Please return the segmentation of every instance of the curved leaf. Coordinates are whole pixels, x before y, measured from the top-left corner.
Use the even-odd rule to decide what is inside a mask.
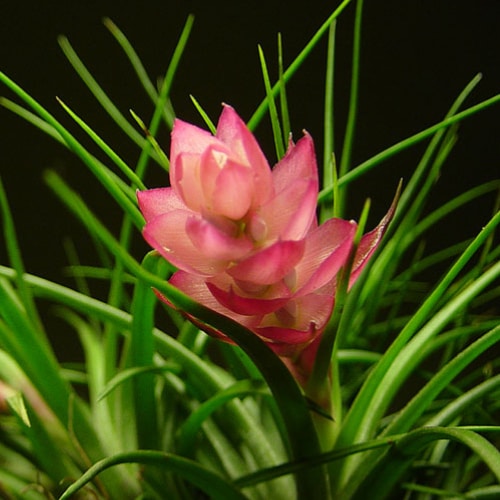
[[[102,472],[118,464],[135,463],[156,466],[172,472],[184,478],[213,498],[223,498],[226,500],[245,500],[247,497],[240,492],[236,487],[218,475],[193,461],[176,455],[155,451],[138,451],[134,452],[119,454],[102,460],[95,464],[63,493],[59,500],[68,499]]]
[[[219,392],[211,398],[205,401],[194,411],[190,415],[178,430],[178,454],[185,455],[194,448],[194,444],[196,437],[198,431],[206,419],[215,411],[227,402],[235,398],[240,398],[248,395],[263,394],[270,394],[265,391],[262,383],[249,380],[242,380]]]
[[[445,439],[461,443],[468,447],[479,456],[490,469],[500,483],[500,451],[486,439],[477,433],[465,428],[447,428],[436,427],[419,429],[408,434],[396,442],[382,458],[371,472],[353,492],[350,483],[341,494],[341,498],[352,500],[365,500],[368,491],[370,494],[370,500],[383,500],[387,498],[397,481],[413,462],[420,452],[426,447],[436,441]]]

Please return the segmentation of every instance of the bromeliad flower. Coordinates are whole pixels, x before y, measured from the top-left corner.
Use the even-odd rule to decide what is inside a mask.
[[[303,240],[315,218],[318,178],[312,138],[307,133],[296,145],[291,143],[285,157],[271,170],[257,142],[244,123],[230,106],[224,106],[215,135],[177,119],[172,132],[170,187],[138,192],[139,205],[146,220],[143,237],[170,262],[184,271],[202,276],[213,276],[231,268],[233,274],[245,274],[249,264],[237,265],[252,257],[253,267],[260,267],[259,252],[266,248],[267,270],[272,266],[267,259],[272,255],[274,271],[265,279],[273,282],[287,274],[300,259],[304,250]]]
[[[172,133],[170,187],[138,192],[139,204],[146,221],[144,237],[161,255],[179,269],[169,282],[200,303],[241,323],[265,341],[278,355],[295,359],[324,331],[333,307],[338,273],[347,262],[352,251],[357,226],[355,222],[334,218],[319,226],[316,217],[316,206],[319,186],[313,140],[307,133],[295,144],[290,141],[288,151],[281,161],[271,170],[255,138],[232,108],[225,105],[214,135],[177,119]],[[394,211],[394,204],[376,229],[362,238],[355,255],[350,281],[351,286],[378,245]],[[223,332],[208,330],[212,334],[229,341]]]

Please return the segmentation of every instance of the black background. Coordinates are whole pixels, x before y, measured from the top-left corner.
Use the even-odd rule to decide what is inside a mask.
[[[276,77],[277,31],[282,32],[286,62],[291,62],[340,1],[301,2],[269,0],[260,3],[216,0],[211,2],[153,1],[136,2],[3,1],[0,16],[0,68],[78,134],[76,127],[56,103],[55,96],[61,97],[95,129],[131,165],[138,158],[138,151],[110,120],[77,77],[57,45],[57,35],[65,34],[90,70],[125,115],[131,107],[148,122],[152,108],[119,47],[100,20],[108,15],[124,32],[135,47],[152,79],[163,75],[188,13],[193,11],[197,19],[171,95],[178,117],[202,124],[188,97],[192,93],[215,121],[222,101],[232,104],[243,118],[249,118],[265,94],[257,52],[258,42],[264,47],[272,74]],[[439,121],[460,91],[480,71],[485,77],[466,104],[471,105],[500,92],[499,41],[499,0],[444,0],[384,1],[366,0],[363,27],[359,115],[353,160],[355,164],[418,131]],[[44,185],[42,171],[54,167],[75,187],[116,234],[120,222],[119,211],[77,159],[47,137],[4,109],[0,109],[0,173],[10,199],[28,271],[62,282],[61,269],[66,263],[61,241],[66,234],[75,241],[85,263],[96,263],[87,236]],[[478,183],[499,177],[498,105],[464,122],[460,129],[460,138],[431,202],[432,207]],[[290,83],[288,93],[294,136],[298,137],[305,128],[315,137],[320,157],[321,145],[326,38]],[[373,200],[373,221],[385,212],[400,177],[409,177],[423,150],[423,144],[391,160],[354,185],[347,215],[356,218],[365,197]],[[354,5],[350,5],[340,18],[337,27],[336,98],[336,146],[341,146],[348,98]],[[492,197],[448,218],[434,247],[440,248],[476,234],[491,214]],[[267,120],[255,132],[270,160],[275,153]],[[167,183],[159,172],[147,179],[150,187]],[[168,152],[168,132],[159,137]],[[4,247],[0,245],[0,263],[6,263]],[[1,88],[0,95],[12,96],[8,90]]]

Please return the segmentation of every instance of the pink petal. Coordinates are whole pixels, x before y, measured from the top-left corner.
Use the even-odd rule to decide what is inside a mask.
[[[312,328],[306,331],[297,330],[292,328],[271,327],[255,328],[256,333],[262,338],[273,343],[283,344],[289,347],[296,344],[303,344],[310,341],[314,331]]]
[[[199,155],[210,145],[221,145],[220,141],[207,131],[181,120],[176,119],[174,123],[171,135],[170,164],[175,166],[179,154],[184,153]],[[175,168],[171,168],[170,173],[172,186],[177,181]]]
[[[146,221],[148,222],[153,218],[161,214],[180,209],[186,209],[186,206],[172,188],[157,188],[144,191],[138,191],[137,195],[139,207]]]
[[[223,215],[233,220],[237,220],[243,218],[251,206],[254,195],[255,189],[252,172],[249,168],[228,160],[224,168],[217,177],[216,184],[212,199],[213,207],[214,211],[218,214]]]
[[[262,286],[253,293],[241,289],[226,272],[207,281],[207,287],[218,301],[228,309],[237,313],[248,316],[252,315],[261,317],[278,309],[290,300],[290,291],[283,281],[271,286]]]
[[[394,215],[399,197],[400,187],[387,213],[380,222],[377,227],[362,237],[356,252],[350,277],[349,285],[352,286],[361,273],[380,243],[385,232]]]
[[[275,192],[277,193],[289,186],[294,180],[301,179],[308,179],[313,181],[315,185],[317,194],[319,188],[318,179],[318,171],[313,141],[310,135],[306,132],[304,136],[295,145],[291,143],[286,154],[274,168],[272,173]]]
[[[259,284],[272,284],[282,279],[293,270],[294,267],[301,258],[304,251],[304,243],[301,239],[300,241],[279,241],[273,245],[258,252],[233,267],[229,268],[227,272],[236,279],[247,282]]]
[[[316,217],[317,189],[317,183],[312,179],[292,179],[290,184],[283,189],[266,204],[261,208],[261,217],[266,223],[268,234],[268,238],[278,238],[288,240],[294,240],[303,238],[314,222]]]
[[[233,287],[230,287],[228,291],[223,290],[211,283],[207,281],[207,287],[220,304],[232,311],[245,316],[253,316],[257,315],[261,316],[272,312],[281,307],[289,300],[288,297],[284,297],[271,299],[266,299],[246,297],[239,295],[235,292]]]
[[[261,215],[268,225],[269,235],[275,238],[279,237],[286,240],[293,240],[303,238],[312,225],[315,225],[318,190],[318,174],[313,141],[308,133],[295,145],[291,143],[286,155],[273,169],[273,182],[275,195],[261,210]]]
[[[259,316],[250,318],[239,314],[226,308],[216,299],[207,286],[207,282],[203,277],[194,275],[183,271],[178,271],[170,278],[169,283],[176,287],[197,302],[213,310],[231,318],[250,329],[254,325],[258,324],[262,316]],[[214,331],[212,328],[209,332],[206,328],[201,328],[211,335]],[[223,335],[219,333],[219,336]]]
[[[305,296],[295,297],[290,300],[279,310],[265,316],[260,323],[260,327],[268,327],[273,326],[285,328],[292,328],[298,330],[308,330],[312,323],[318,332],[323,329],[330,316],[334,304],[333,290],[328,287],[324,287],[316,293],[311,293]]]
[[[202,188],[205,195],[205,199],[210,203],[215,194],[217,186],[217,180],[219,176],[224,170],[232,165],[238,165],[243,168],[250,170],[247,166],[239,164],[237,159],[227,147],[223,143],[219,142],[218,144],[213,144],[207,147],[200,156],[200,165],[198,181]]]
[[[225,105],[224,106],[218,122],[216,137],[226,144],[233,154],[244,164],[250,166],[253,172],[255,185],[259,187],[255,200],[257,206],[267,201],[272,194],[272,179],[270,167],[262,151],[255,138],[246,125],[231,106]]]
[[[176,156],[175,161],[171,161],[171,170],[170,168],[172,186],[188,207],[194,211],[201,212],[205,204],[204,192],[200,177],[201,162],[200,155],[191,153],[183,152]]]
[[[245,235],[237,237],[221,230],[213,224],[204,219],[192,217],[186,220],[185,230],[201,258],[213,260],[230,262],[239,260],[246,256],[253,248],[252,242]]]
[[[161,254],[164,258],[175,266],[189,272],[208,276],[216,274],[224,269],[227,265],[227,261],[207,258],[186,234],[186,226],[188,221],[193,219],[193,213],[186,210],[173,210],[173,211],[160,215],[154,218],[147,223],[143,231],[143,235],[147,242]]]
[[[169,283],[176,287],[197,302],[211,309],[222,313],[226,313],[226,309],[221,306],[207,287],[205,278],[194,274],[182,271],[178,271],[170,278]]]
[[[341,219],[334,218],[328,220],[323,224],[310,232],[306,238],[305,254],[297,266],[297,279],[298,295],[304,295],[316,290],[335,278],[340,269],[347,261],[351,248],[357,225],[352,221],[348,221]]]
[[[192,274],[181,271],[176,272],[170,280],[170,283],[178,288],[199,303],[215,310],[215,308],[210,306],[210,293],[205,297],[207,290],[202,279]],[[183,315],[199,328],[208,334],[225,342],[232,343],[229,338],[217,330],[198,320],[198,319],[184,311],[180,311]],[[153,290],[159,299],[166,303],[169,307],[176,308],[167,297],[163,295],[156,290]],[[204,298],[208,299],[208,303],[205,303]],[[217,307],[215,301],[212,305]],[[183,280],[184,276],[188,280]],[[192,284],[189,282],[193,280]]]

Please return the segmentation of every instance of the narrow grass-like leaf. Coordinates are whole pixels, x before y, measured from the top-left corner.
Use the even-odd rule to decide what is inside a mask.
[[[392,446],[399,437],[392,436],[391,438],[381,438],[354,445],[348,448],[329,451],[310,458],[307,462],[303,461],[299,462],[290,462],[273,467],[262,469],[234,480],[234,484],[243,487],[247,487],[285,475],[292,474],[301,469],[335,462],[343,459],[348,456],[380,448],[387,448]]]
[[[125,134],[135,143],[142,148],[146,141],[129,122],[105,92],[86,67],[73,48],[66,36],[59,36],[58,39],[59,44],[64,54],[72,66],[102,107]]]
[[[45,133],[60,144],[70,149],[70,145],[64,140],[54,127],[33,113],[6,98],[0,97],[0,104]],[[116,185],[132,200],[136,201],[135,191],[128,187],[121,178],[120,178],[110,170],[108,170],[108,174]],[[103,170],[107,170],[107,167],[95,157],[89,153],[89,157],[92,159],[93,163]]]
[[[145,189],[143,182],[141,180],[119,156],[116,152],[115,152],[99,137],[97,133],[80,118],[76,113],[72,111],[70,107],[64,103],[61,99],[57,98],[58,102],[71,117],[115,164],[128,179],[136,189]]]
[[[70,289],[35,276],[26,275],[26,280],[33,288],[36,295],[65,305],[86,314],[90,314],[94,317],[104,322],[111,322],[120,333],[126,332],[130,327],[132,319],[130,315],[109,305],[87,296],[81,294]],[[210,366],[171,337],[155,328],[153,332],[155,338],[157,351],[167,358],[173,359],[184,368],[186,377],[200,395],[207,398],[223,388],[226,383],[226,378],[221,379],[215,371]],[[227,424],[248,436],[252,436],[253,452],[259,462],[264,465],[276,461],[275,455],[260,428],[256,428],[249,418],[247,410],[234,402],[228,406],[231,413]],[[160,290],[166,284],[152,275],[147,274],[142,278],[152,280],[151,285]],[[0,275],[12,280],[15,272],[8,268],[0,265]],[[136,265],[141,273],[139,264],[124,253],[121,258],[128,260],[127,264],[129,268],[134,269]],[[80,212],[83,218],[88,218],[87,212]],[[117,248],[120,248],[119,253],[123,251],[117,242]]]
[[[43,418],[43,413],[40,415],[30,404],[26,403],[25,406],[26,415],[29,425],[23,425],[23,433],[29,440],[31,451],[38,462],[41,464],[42,472],[52,479],[52,481],[57,482],[62,480],[69,475],[80,474],[78,468],[72,460],[70,450],[74,453],[65,435],[67,451],[66,455],[60,454],[60,443],[58,443],[56,438],[59,430],[57,423],[46,418]],[[24,418],[21,425],[25,424]]]
[[[145,465],[153,465],[175,473],[184,478],[202,490],[212,498],[220,498],[226,500],[244,500],[247,498],[240,491],[229,482],[208,469],[191,460],[171,454],[154,451],[140,451],[125,453],[104,459],[94,465],[78,480],[67,489],[60,498],[60,500],[69,499],[80,490],[89,482],[102,472],[119,464],[130,463],[137,463]]]
[[[276,105],[272,91],[265,57],[261,46],[259,44],[258,48],[261,67],[268,103],[269,112],[273,133],[275,148],[278,161],[284,156],[284,152],[283,137],[282,133]]]
[[[102,164],[97,163],[84,147],[46,110],[28,94],[9,78],[4,73],[0,72],[0,80],[16,94],[44,120],[56,130],[62,137],[66,143],[87,166],[103,185],[110,194],[130,217],[138,227],[142,227],[143,219],[137,207],[133,204],[129,198],[117,184],[114,177],[110,175],[109,170],[102,168]]]
[[[31,425],[28,413],[23,397],[22,393],[17,391],[10,395],[5,398],[8,405],[14,413],[18,415],[18,416],[26,427],[30,427]]]
[[[190,95],[190,98],[198,112],[213,135],[217,134],[216,133],[216,127],[215,125],[201,105],[193,95]]]
[[[30,288],[26,284],[23,278],[25,272],[24,265],[19,245],[12,215],[1,177],[0,179],[0,208],[3,224],[3,232],[9,258],[11,265],[16,272],[16,284],[22,299],[23,305],[34,324],[37,328],[41,336],[45,338],[43,327],[38,314],[38,311],[34,302]]]
[[[355,180],[387,159],[404,150],[426,139],[443,128],[454,124],[483,110],[500,102],[500,94],[499,94],[468,108],[465,110],[441,121],[393,145],[370,158],[351,170],[345,175],[339,178],[338,185],[342,186]],[[328,199],[331,195],[333,187],[326,187],[319,194],[318,201],[321,203]]]
[[[77,279],[94,279],[104,281],[110,280],[113,271],[107,268],[82,265],[74,263],[64,269],[65,276],[71,277]],[[123,284],[134,284],[136,280],[131,274],[124,273],[123,278]],[[86,288],[87,292],[78,285],[77,288],[88,295],[88,288]]]
[[[334,153],[335,149],[334,118],[334,82],[335,60],[335,44],[336,20],[330,24],[328,35],[328,44],[326,66],[325,89],[324,112],[323,126],[324,132],[323,143],[323,188],[330,186],[334,186],[337,176]],[[340,217],[338,210],[327,204],[321,204],[321,220],[325,221],[333,216]],[[335,190],[333,194],[334,204],[338,198],[338,194]]]
[[[9,470],[5,469],[0,469],[0,484],[2,484],[2,491],[8,499],[15,498],[16,492],[22,492],[23,500],[47,500],[47,496],[44,487],[50,486],[50,483],[39,475],[37,479],[37,491],[33,487],[33,482],[32,478],[24,478],[18,474],[12,473]],[[18,463],[21,458],[18,454],[10,453],[11,449],[5,451],[0,449],[7,463]],[[34,474],[34,470],[30,471]]]
[[[151,121],[148,127],[149,135],[156,137],[158,130],[160,126],[165,106],[168,101],[171,87],[183,53],[188,41],[194,21],[194,15],[189,15],[184,26],[167,69],[165,76],[162,83]],[[136,167],[136,172],[139,177],[143,178],[149,160],[151,144],[148,140],[143,146],[141,154]]]
[[[0,96],[0,105],[4,107],[30,124],[43,132],[61,144],[67,146],[62,138],[55,128],[50,125],[40,117],[23,107],[7,98]]]
[[[330,319],[321,339],[307,391],[308,396],[314,398],[312,394],[324,386],[325,381],[329,379],[329,372],[331,365],[332,359],[335,355],[335,351],[338,346],[336,342],[337,329],[345,302],[348,290],[349,279],[355,255],[365,227],[370,207],[370,201],[366,200],[359,222],[357,227],[349,257],[345,265],[339,273],[339,280],[335,297],[335,305]],[[341,417],[340,413],[340,409],[336,404],[336,411],[335,420],[340,421]],[[338,382],[338,373],[334,373],[334,377]]]
[[[496,447],[480,435],[468,429],[456,428],[436,428],[419,429],[408,434],[399,440],[395,444],[379,462],[370,475],[366,477],[360,485],[349,484],[341,494],[343,498],[351,500],[366,500],[366,494],[369,490],[371,500],[382,500],[388,497],[394,486],[415,459],[422,449],[439,440],[446,439],[461,443],[469,448],[479,456],[495,476],[500,483],[500,453]],[[355,490],[352,486],[358,486]]]
[[[500,387],[500,374],[484,381],[458,397],[452,401],[441,410],[433,415],[425,424],[426,427],[443,426],[452,422],[452,420],[463,415],[466,409],[478,404],[478,400],[494,394]]]
[[[14,358],[17,363],[22,366],[29,378],[33,382],[62,422],[67,422],[67,407],[68,387],[59,376],[57,362],[45,339],[31,322],[23,305],[9,283],[4,279],[0,279],[0,316],[5,323],[0,322],[0,343]]]
[[[107,449],[117,452],[123,450],[123,444],[118,437],[119,431],[119,424],[114,417],[112,404],[99,403],[98,396],[106,382],[106,359],[100,329],[95,330],[93,326],[97,321],[90,315],[90,324],[73,311],[59,306],[54,312],[73,327],[78,334],[83,348],[85,367],[83,373],[89,396],[88,398],[94,424],[106,438]]]
[[[131,109],[130,113],[134,119],[138,124],[143,131],[147,139],[154,149],[160,160],[160,164],[168,173],[169,169],[169,159],[156,140],[151,134],[148,129],[143,120]],[[145,190],[145,187],[141,188]]]
[[[104,24],[115,38],[128,58],[140,81],[153,103],[156,103],[158,99],[158,93],[154,85],[148,75],[138,55],[132,45],[121,30],[116,25],[110,18],[104,18],[103,21]],[[175,118],[175,115],[170,101],[168,101],[165,106],[164,111],[164,118],[168,126],[171,127]]]
[[[436,312],[426,324],[398,355],[398,362],[393,365],[394,369],[388,369],[386,376],[389,380],[392,376],[394,380],[400,380],[400,377],[403,373],[408,374],[414,365],[421,357],[417,357],[417,352],[422,353],[425,346],[441,325],[446,323],[453,315],[454,311],[469,303],[469,301],[483,289],[500,276],[500,263],[485,271],[481,277],[471,283],[457,295],[451,298],[440,311]],[[378,390],[379,393],[388,393],[392,392],[392,388],[386,388]],[[463,361],[466,350],[460,354],[459,358],[455,358],[455,364],[459,360]],[[491,335],[498,336],[498,331],[494,329]],[[435,383],[438,383],[438,379],[435,379]],[[478,341],[482,346],[482,342]]]
[[[361,37],[362,14],[363,8],[363,0],[357,0],[354,25],[353,51],[352,56],[351,73],[351,82],[348,113],[347,121],[339,167],[339,177],[341,178],[350,170],[358,110],[359,79],[360,65]],[[344,215],[347,192],[347,186],[343,185],[337,194],[340,198],[337,202],[337,209],[340,217]]]
[[[457,375],[461,372],[486,350],[500,341],[500,327],[497,327],[476,341],[467,348],[461,352],[439,371],[432,378],[412,399],[397,415],[383,431],[382,436],[399,435],[410,430],[415,423],[428,408],[437,395],[445,389]],[[355,475],[357,478],[367,476],[369,472],[377,461],[377,455],[376,453],[369,456],[365,456],[356,471]],[[401,355],[403,364],[407,362],[408,357]],[[397,374],[393,374],[393,380],[397,378]],[[423,356],[420,356],[419,362],[423,360]],[[356,478],[352,480],[356,483]]]
[[[153,329],[154,325],[154,312],[157,302],[157,298],[148,283],[138,280],[135,287],[131,312],[133,318],[130,341],[130,367],[148,367],[153,365],[154,347]],[[136,416],[139,448],[148,449],[156,449],[160,443],[155,393],[155,378],[152,372],[144,372],[133,379],[135,411]],[[164,279],[168,270],[168,266],[162,266],[162,261],[153,258],[151,254],[147,254],[142,263],[144,269]]]
[[[406,483],[401,483],[401,488],[408,492],[416,492],[428,495],[434,495],[434,498],[438,499],[441,498],[453,498],[454,500],[467,499],[468,497],[467,495],[458,493],[455,491],[450,490],[446,490],[439,488],[425,486],[413,483]]]
[[[405,246],[409,246],[430,228],[454,211],[484,195],[497,190],[500,188],[500,180],[493,180],[486,183],[479,185],[464,192],[447,202],[442,204],[438,208],[421,220],[407,236],[403,239],[402,243]]]
[[[28,320],[25,311],[8,282],[3,277],[0,281],[0,302],[2,306],[1,314],[5,322],[0,321],[0,344],[6,348],[13,358],[23,369],[66,430],[73,427],[76,440],[83,438],[85,453],[92,459],[96,460],[104,456],[103,445],[82,402],[75,397],[68,385],[61,375],[57,362],[48,347]],[[130,482],[122,475],[122,471],[118,471],[107,478],[106,483],[111,489],[123,487]],[[30,414],[30,420],[33,426],[33,415]]]
[[[445,135],[450,128],[446,127],[437,131],[433,136],[426,149],[403,193],[400,200],[398,213],[395,214],[394,223],[388,232],[389,236],[397,231],[395,230],[401,226],[400,221],[405,218],[415,221],[416,215],[421,209],[422,201],[427,199],[430,189],[429,185],[434,183],[437,179],[434,176],[440,165],[436,165],[433,169],[432,159],[437,153],[439,147],[443,148],[443,143],[447,142]],[[468,83],[455,100],[445,116],[445,119],[451,117],[456,114],[465,101],[481,80],[481,74],[478,74]],[[409,216],[409,212],[413,212],[413,218]],[[441,156],[446,156],[441,152]],[[420,198],[418,202],[416,200]]]
[[[357,439],[362,439],[366,436],[370,436],[378,420],[387,407],[392,397],[408,377],[412,370],[422,361],[422,357],[418,355],[427,341],[445,324],[455,315],[456,311],[468,304],[472,297],[494,280],[500,276],[500,263],[498,263],[456,297],[449,302],[442,310],[435,314],[407,346],[400,352],[390,368],[384,373],[379,387],[371,396],[367,409],[370,417],[362,419],[362,423],[365,427],[358,433]],[[425,409],[427,404],[441,391],[454,376],[486,349],[500,340],[500,331],[498,327],[477,341],[459,355],[437,375],[429,383],[409,404],[412,405],[408,411],[404,410],[387,431],[397,433],[402,430],[406,430]],[[351,464],[351,477],[354,472]]]
[[[334,11],[316,32],[299,54],[288,67],[283,74],[283,80],[287,83],[303,63],[322,37],[328,30],[330,25],[348,5],[352,0],[344,0]],[[269,104],[267,98],[261,102],[249,121],[248,126],[250,130],[254,130],[263,117]],[[276,96],[279,91],[280,85],[278,81],[272,88],[272,95]]]
[[[25,274],[26,281],[33,289],[35,296],[58,303],[85,314],[89,314],[100,321],[113,324],[117,330],[124,334],[130,330],[132,319],[131,314],[110,305],[66,287],[37,276]],[[189,376],[192,383],[198,382],[198,389],[203,396],[209,397],[224,387],[223,382],[217,377],[216,372],[212,371],[207,363],[195,355],[176,340],[155,327],[153,332],[156,343],[156,349],[165,357],[174,359],[183,366],[185,371]],[[0,275],[10,281],[15,280],[15,271],[7,267],[0,265]]]
[[[99,401],[104,399],[112,392],[125,382],[130,380],[142,374],[148,373],[157,374],[163,373],[165,372],[180,373],[180,365],[171,363],[167,364],[148,366],[137,366],[120,371],[114,378],[107,383],[97,398]]]
[[[235,398],[240,398],[250,395],[255,395],[256,393],[270,395],[264,389],[262,382],[256,382],[249,380],[242,380],[221,391],[211,398],[205,401],[194,411],[190,415],[178,430],[178,453],[182,455],[191,454],[195,448],[196,435],[204,422],[213,412],[229,401]]]
[[[465,498],[469,500],[497,500],[500,496],[500,485],[493,485],[489,486],[481,487],[470,490],[466,493]]]
[[[282,38],[281,33],[278,33],[278,67],[280,88],[279,92],[280,102],[280,108],[282,120],[283,142],[285,146],[288,142],[290,137],[291,131],[290,119],[289,114],[286,89],[286,84],[283,73],[284,71],[283,55]]]
[[[482,280],[471,285],[441,311],[439,315],[434,315],[436,304],[462,269],[472,257],[479,250],[491,233],[500,222],[500,212],[489,223],[466,249],[420,308],[413,316],[373,370],[368,377],[346,417],[338,441],[338,446],[345,446],[368,438],[378,424],[379,419],[391,396],[397,389],[404,379],[399,371],[408,360],[406,356],[404,363],[400,354],[409,340],[428,319],[432,318],[420,337],[420,342],[432,337],[437,331],[442,323],[447,321],[451,314],[483,289],[495,277],[495,273],[499,273],[500,264],[495,268],[490,269],[487,275],[483,275]],[[389,374],[391,379],[388,387]],[[394,371],[389,368],[394,365]]]

